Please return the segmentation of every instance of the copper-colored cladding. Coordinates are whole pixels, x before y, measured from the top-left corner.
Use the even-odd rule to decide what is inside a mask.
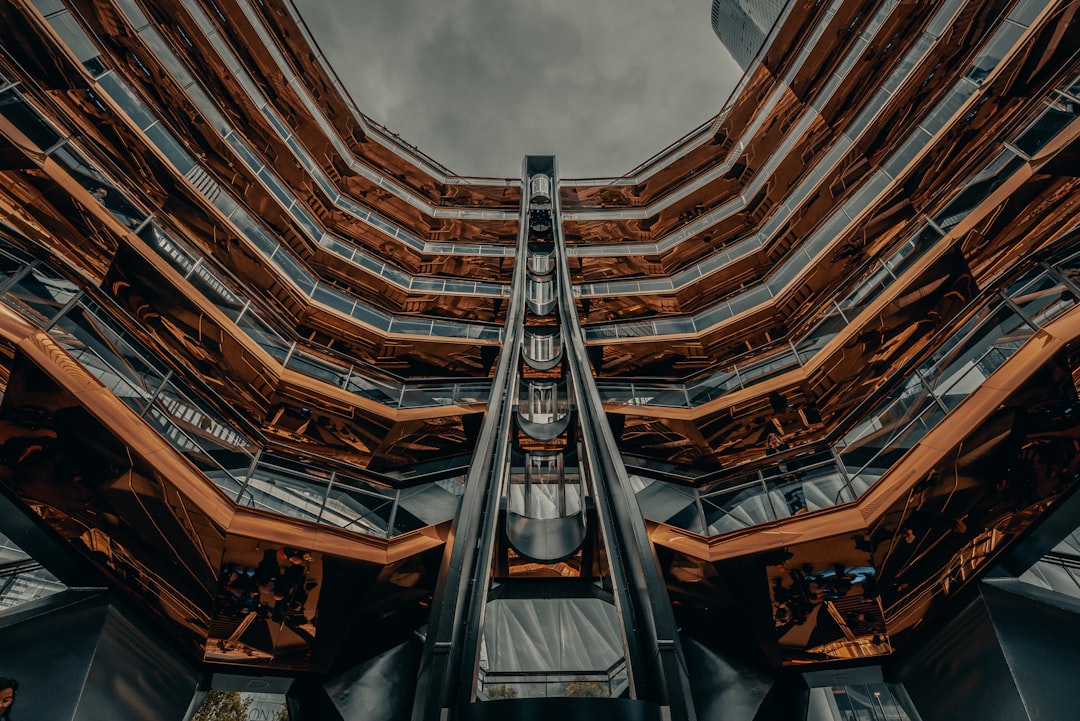
[[[139,255],[126,250],[119,254],[104,283],[122,305],[135,315],[144,315],[144,331],[187,357],[193,368],[202,367],[203,375],[212,378],[226,375],[221,370],[235,373],[235,380],[251,385],[253,390],[266,389],[259,394],[264,402],[272,397],[279,378],[304,386],[308,394],[321,395],[339,405],[352,407],[371,416],[404,420],[441,416],[459,409],[449,407],[433,408],[394,409],[348,392],[338,387],[287,369],[235,326],[226,315],[217,309],[155,254]],[[397,341],[407,349],[433,347],[429,354],[445,359],[452,370],[457,354],[438,349],[438,344],[422,340],[401,339]],[[363,354],[355,352],[355,358],[377,366],[381,344]],[[476,357],[470,364],[478,367],[480,354],[474,349],[461,349],[461,359]],[[216,358],[227,349],[238,357]],[[395,354],[396,358],[407,359],[408,350]],[[470,412],[479,412],[482,408],[470,408]]]
[[[185,361],[186,367],[205,378],[230,403],[266,432],[305,449],[359,464],[392,467],[448,451],[457,453],[466,440],[459,414],[481,412],[483,407],[463,408],[448,406],[396,410],[285,368],[230,322],[224,315],[131,234],[120,230],[115,220],[80,187],[58,174],[58,178],[73,197],[87,196],[83,212],[97,215],[99,227],[117,226],[117,234],[142,254],[126,250],[113,256],[113,266],[101,283],[144,324],[134,331],[172,350],[176,357]],[[417,361],[431,368],[454,357],[445,350],[429,350],[425,362],[422,349],[440,344],[402,339],[392,358],[399,364]],[[315,407],[319,413],[290,425],[287,416],[274,416],[269,410],[273,407]],[[482,358],[475,345],[462,348],[469,369],[481,369]],[[385,446],[384,439],[391,429],[400,446]],[[306,433],[295,432],[302,423]],[[374,351],[368,360],[376,363]]]
[[[1021,171],[993,194],[913,268],[908,280],[874,302],[803,366],[690,409],[609,404],[608,411],[627,414],[622,443],[638,455],[653,455],[680,463],[712,465],[717,459],[727,464],[762,456],[767,436],[774,430],[773,417],[778,419],[791,445],[817,441],[832,430],[830,420],[842,418],[872,390],[925,349],[925,340],[955,319],[977,290],[977,279],[967,267],[972,266],[981,278],[1003,264],[1011,264],[1045,246],[1064,242],[1057,234],[1069,225],[1080,206],[1080,184],[1073,178],[1031,178]],[[767,394],[779,392],[788,399],[787,417],[779,416],[768,402]],[[615,348],[629,351],[635,346],[622,343]],[[873,347],[866,336],[876,333]]]
[[[160,265],[165,265],[139,238],[121,224],[50,159],[44,162],[44,172],[32,171],[24,178],[13,177],[6,185],[12,192],[21,185],[25,190],[8,205],[13,214],[32,213],[44,229],[51,231],[49,243],[58,254],[71,255],[88,270],[97,276],[111,262],[119,245],[130,246]],[[239,274],[248,273],[254,280],[249,287],[267,290],[268,302],[297,319],[307,315],[307,322],[330,332],[344,320],[334,320],[335,315],[312,302],[275,271],[249,247],[241,249],[235,239],[224,238],[214,246]],[[424,297],[427,301],[410,309],[408,301],[394,310],[430,311],[442,306],[448,310],[433,314],[458,317],[471,309],[474,315],[466,320],[496,321],[503,310],[503,300],[438,295]],[[403,338],[396,341],[420,348],[431,346],[439,349],[428,353],[445,361],[460,352],[464,356],[478,356],[477,346],[485,341],[469,341],[466,345],[453,338],[439,337]],[[365,336],[369,348],[378,348],[384,334],[349,319],[344,324],[353,336]],[[49,188],[53,182],[58,183],[72,195],[46,199],[41,190],[31,191],[31,183],[43,188]],[[481,366],[477,359],[461,365],[460,369],[470,373]],[[0,126],[16,137],[21,135],[1,119]],[[375,350],[365,359],[374,363],[382,352]],[[408,352],[398,351],[394,358],[408,358]],[[210,237],[215,229],[210,225],[205,235],[192,237]],[[377,294],[378,305],[386,306],[385,297]],[[459,345],[456,352],[446,352],[447,345]],[[478,310],[486,304],[486,315]],[[49,208],[49,204],[58,204],[57,209]],[[355,283],[362,290],[365,284]],[[74,202],[76,211],[70,210]]]
[[[434,585],[434,573],[449,524],[444,523],[384,540],[235,505],[129,408],[69,358],[51,339],[5,310],[0,313],[0,335],[17,349],[0,414],[5,457],[0,476],[57,531],[84,551],[145,602],[184,642],[206,648],[207,659],[293,668],[325,668],[352,625],[358,622],[356,600],[367,591],[372,594],[361,612],[389,624],[384,633],[407,635],[421,616]],[[261,589],[268,614],[273,614],[274,595],[284,595],[285,604],[277,611],[294,626],[308,626],[295,615],[320,616],[322,634],[301,627],[303,643],[278,652],[272,659],[260,653],[224,658],[241,647],[260,649],[255,632],[239,636],[225,649],[219,648],[221,630],[231,625],[223,616],[220,577],[227,565],[241,564],[262,547],[301,549],[309,565],[318,558],[320,591],[300,610],[289,607],[300,596],[277,585]],[[390,616],[400,616],[402,626],[397,628]],[[284,631],[273,639],[292,636]]]
[[[32,172],[30,176],[41,178],[41,184],[56,182],[69,193],[71,197],[61,196],[60,214],[49,208],[40,194],[35,198],[30,188],[10,205],[11,212],[20,214],[28,210],[40,217],[45,229],[51,231],[47,241],[58,254],[71,256],[84,264],[84,268],[96,274],[101,272],[103,264],[111,264],[118,247],[127,245],[163,271],[167,281],[170,277],[169,267],[134,234],[120,223],[50,159],[44,162],[44,173]],[[354,345],[352,353],[373,364],[386,357],[381,349],[385,342],[384,334],[328,311],[313,303],[276,272],[250,248],[240,249],[235,239],[224,238],[211,246],[220,251],[232,270],[251,273],[255,281],[248,287],[268,289],[271,304],[282,313],[305,319],[307,324],[346,341],[364,339],[366,353]],[[478,346],[485,341],[471,340],[464,344],[458,339],[442,337],[396,338],[392,357],[397,373],[408,368],[401,365],[414,353],[420,362],[421,373],[428,374],[432,365],[449,370],[486,373]],[[470,307],[471,300],[445,294],[434,301],[455,307],[445,315],[457,316]],[[25,138],[4,119],[0,119],[0,128],[25,142]],[[502,313],[503,301],[498,299],[488,303],[492,313],[489,320],[495,320],[495,307]],[[171,285],[187,285],[172,272]],[[63,213],[73,201],[77,203],[78,212]],[[88,247],[79,237],[99,240]],[[460,353],[462,361],[458,367],[450,360]],[[193,237],[209,237],[214,230],[211,225],[203,235]],[[188,291],[182,294],[195,300],[199,294]],[[100,255],[86,253],[93,248],[101,248]],[[189,214],[184,220],[180,225],[191,223]],[[447,346],[460,346],[448,353]],[[7,185],[15,189],[19,180]]]
[[[131,131],[103,116],[101,106],[89,101],[85,91],[72,89],[51,98],[73,112],[64,113],[71,122],[83,122],[80,131],[119,150],[111,157],[122,164],[126,163],[131,177],[153,178],[155,174],[140,159],[145,153],[131,151]],[[282,239],[293,243],[303,258],[314,254],[315,262],[331,260],[331,255],[319,246],[306,245],[283,211],[243,165],[236,165],[230,160],[219,165],[221,176],[241,190],[250,205],[261,213],[263,220],[275,226]],[[326,222],[332,229],[345,230],[345,237],[354,237],[356,228],[362,231],[355,241],[382,255],[396,257],[406,270],[422,273],[429,260],[419,256],[395,238],[353,221],[345,221],[343,212],[335,211],[326,215]],[[514,238],[516,221],[464,221],[448,217],[432,220],[429,227],[418,232],[421,238],[462,240],[469,239],[479,243],[503,242]],[[206,203],[183,184],[166,181],[168,185],[156,191],[153,182],[140,189],[188,222],[196,219],[189,215],[195,206],[206,212]],[[460,258],[448,263],[436,258],[436,272],[460,272],[467,277],[492,276],[503,268],[486,258]],[[204,133],[191,141],[200,147],[231,153],[220,138],[204,127]],[[55,72],[72,74],[71,80],[61,81],[64,86],[78,86],[77,71],[65,64],[66,58],[58,58]],[[304,178],[286,176],[285,180],[294,180],[294,189],[304,198],[304,188],[317,195],[321,190]],[[174,131],[193,132],[204,126],[189,123],[189,115],[175,118]],[[35,32],[23,24],[23,17],[13,15],[11,31]],[[166,101],[159,110],[167,116],[184,103]],[[171,79],[162,76],[150,90],[171,87]],[[245,128],[254,129],[256,120],[265,125],[265,119],[257,111]],[[316,200],[312,197],[311,211],[326,207],[327,199]],[[217,154],[209,154],[205,160],[213,167]],[[12,38],[11,47],[18,43]]]
[[[0,184],[0,211],[11,225],[43,247],[62,253],[67,247],[56,239],[79,238],[83,239],[83,252],[72,259],[72,265],[85,276],[96,281],[103,277],[120,241],[109,222],[98,223],[92,232],[86,233],[85,220],[101,210],[98,204],[90,201],[86,196],[57,194],[51,203],[42,203],[42,189],[53,186],[53,180],[35,167],[17,171],[5,171]]]
[[[877,521],[884,510],[905,498],[913,486],[939,464],[950,462],[950,453],[972,448],[965,438],[975,438],[980,428],[1014,397],[1022,397],[1025,404],[1031,398],[1019,395],[1026,387],[1031,394],[1042,394],[1046,398],[1030,401],[1031,408],[1045,401],[1060,401],[1065,406],[1076,397],[1076,388],[1071,384],[1071,365],[1063,354],[1080,340],[1080,314],[1073,312],[1061,317],[1033,336],[985,382],[951,413],[948,421],[932,429],[889,474],[864,493],[857,502],[800,518],[795,517],[776,523],[769,534],[758,534],[759,527],[747,531],[707,539],[663,524],[655,524],[651,535],[657,543],[709,561],[716,561],[772,551],[790,544],[833,535],[855,533]],[[1067,424],[1054,433],[1055,437],[1067,437],[1076,430]],[[1052,372],[1054,383],[1049,383],[1043,373]],[[1046,386],[1039,391],[1039,382]]]
[[[299,90],[285,80],[243,12],[228,3],[220,4],[228,19],[219,32],[248,51],[241,56],[245,66],[274,101],[278,111],[286,117],[292,131],[310,147],[324,153],[335,182],[344,193],[373,208],[422,238],[440,226],[438,221],[360,175],[354,174],[321,132]],[[218,97],[231,97],[237,125],[260,147],[273,149],[267,156],[272,166],[297,190],[321,193],[300,169],[287,162],[275,162],[275,158],[287,159],[289,151],[282,140],[269,128],[265,117],[252,104],[205,38],[204,31],[190,17],[182,3],[161,3],[161,7],[149,7],[150,12],[168,19],[159,26],[189,58],[191,67],[221,69],[212,82],[222,89]],[[366,140],[357,143],[358,126],[340,134],[355,154],[374,170],[406,191],[416,193],[423,204],[497,208],[514,211],[517,207],[519,190],[508,182],[493,187],[448,185],[430,176],[398,154],[389,152],[381,144]],[[75,4],[98,33],[114,43],[116,62],[131,69],[133,78],[139,71],[131,59],[136,56],[145,68],[160,66],[153,54],[134,38],[126,39],[115,31],[124,26],[113,6],[86,2]],[[170,93],[171,78],[165,71],[139,88],[166,110],[172,105],[184,106],[186,101],[176,104]],[[501,225],[503,234],[513,235],[513,221]],[[183,30],[190,43],[181,40],[175,26]],[[303,75],[312,64],[308,61],[308,67],[289,70]],[[328,93],[328,99],[338,100],[336,93]]]
[[[639,455],[660,455],[676,461],[665,449],[675,443],[679,448],[679,462],[694,465],[720,462],[727,466],[763,456],[768,436],[778,433],[789,446],[820,442],[833,430],[835,422],[848,414],[866,395],[925,348],[925,340],[954,319],[972,297],[972,279],[957,254],[942,255],[892,295],[884,296],[862,315],[866,326],[850,324],[804,365],[763,380],[745,389],[732,391],[708,403],[688,409],[657,409],[644,406],[610,406],[612,411],[627,414],[622,442]],[[666,429],[656,442],[641,433],[641,429],[659,423]],[[864,337],[868,328],[874,331],[873,347]],[[670,436],[683,428],[681,444]],[[650,453],[652,442],[660,444]],[[933,286],[937,291],[922,293]]]
[[[216,525],[240,535],[250,535],[256,527],[268,541],[326,551],[367,561],[386,563],[441,544],[446,528],[438,527],[401,535],[389,540],[314,526],[281,516],[238,507],[228,500],[127,406],[76,363],[49,335],[37,330],[5,308],[0,308],[0,336],[27,359],[18,370],[27,374],[48,391],[38,391],[32,383],[25,392],[9,383],[3,406],[11,422],[8,427],[9,438],[19,435],[20,422],[15,418],[21,409],[32,414],[34,406],[47,410],[46,399],[57,397],[58,408],[77,408],[79,415],[99,424],[134,455],[152,464],[152,472],[164,477],[195,504]],[[22,423],[33,438],[35,421],[23,419]],[[36,422],[38,427],[49,427],[44,422]],[[20,392],[43,395],[20,396]]]
[[[0,312],[0,375],[8,386],[0,410],[1,476],[59,533],[105,568],[207,660],[318,672],[352,644],[361,657],[423,624],[449,524],[441,523],[386,540],[238,506],[48,336],[5,309]],[[793,663],[889,653],[934,606],[909,603],[924,586],[945,598],[1072,486],[1078,430],[1060,408],[1077,406],[1065,345],[1080,340],[1080,317],[1072,310],[1038,333],[856,503],[806,515],[796,491],[786,498],[792,519],[709,539],[657,523],[651,530],[686,629],[702,638],[741,637],[748,617],[765,631],[768,658]],[[563,183],[561,201],[574,283],[612,282],[616,291],[577,299],[584,325],[697,313],[768,277],[909,138],[924,115],[972,65],[972,42],[995,28],[1012,2],[968,3],[862,136],[763,247],[677,289],[649,295],[621,282],[684,272],[764,227],[860,113],[917,39],[936,5],[903,5],[890,13],[825,102],[818,97],[881,3],[848,0],[827,20],[822,43],[799,68],[792,64],[824,17],[826,3],[796,5],[724,116],[617,183]],[[827,448],[854,410],[875,400],[931,351],[930,335],[959,327],[1029,257],[1075,244],[1080,195],[1075,171],[1080,122],[1073,120],[874,301],[858,309],[810,359],[688,409],[609,403],[607,414],[624,453],[720,485],[739,472],[778,467],[803,451]],[[181,376],[201,384],[224,415],[248,421],[283,458],[400,470],[470,452],[483,404],[398,409],[295,371],[263,349],[6,118],[0,118],[0,213],[11,228],[2,239],[47,260]],[[144,134],[128,124],[29,1],[0,6],[0,68],[135,198],[287,333],[297,352],[399,378],[488,379],[500,347],[496,341],[387,333],[313,300],[241,237],[191,179],[178,177]],[[950,203],[959,185],[1032,120],[1051,88],[1077,69],[1073,58],[1078,2],[1054,2],[1019,49],[984,86],[965,121],[930,138],[886,197],[868,207],[772,300],[696,333],[589,341],[595,375],[630,382],[652,375],[679,388],[735,363],[766,360],[817,324],[823,307],[862,285],[872,267]],[[422,242],[507,247],[516,239],[521,182],[456,178],[350,108],[283,2],[214,1],[201,7],[291,133],[342,195]],[[503,323],[505,296],[411,291],[315,243],[219,135],[113,2],[72,0],[69,4],[100,45],[106,64],[145,100],[213,178],[259,216],[282,249],[347,296],[394,315]],[[345,243],[414,278],[505,281],[514,269],[513,256],[431,253],[343,211],[302,164],[227,66],[188,2],[140,1],[166,44],[194,69],[228,122],[311,215]],[[530,567],[506,553],[496,575],[599,574],[604,562],[583,552],[560,567]],[[662,252],[652,244],[737,199],[739,210]],[[564,435],[551,444],[518,437],[523,450],[573,449],[576,439]],[[627,244],[622,256],[592,257],[590,247]],[[790,134],[816,101],[816,116],[797,139]],[[770,456],[773,434],[798,448]],[[530,316],[527,325],[553,325],[557,316]],[[789,138],[795,141],[773,165],[769,159]],[[558,379],[561,368],[524,377]]]
[[[786,664],[887,654],[951,595],[995,559],[999,552],[1062,496],[1074,490],[1080,463],[1077,447],[1080,431],[1075,412],[1079,405],[1067,348],[1080,337],[1080,316],[1073,312],[1040,333],[952,413],[949,422],[934,429],[884,478],[854,504],[802,518],[796,516],[765,529],[706,541],[657,523],[651,531],[655,542],[675,550],[667,569],[675,598],[699,599],[706,590],[715,598],[730,597],[734,588],[766,582],[771,597],[778,655]],[[757,564],[752,571],[745,561],[750,556]]]
[[[877,45],[871,45],[800,141],[786,153],[761,192],[746,201],[745,209],[677,246],[662,257],[582,258],[580,275],[584,281],[614,277],[668,275],[688,266],[739,237],[745,237],[760,228],[798,180],[819,160],[892,70],[892,65],[904,55],[895,42],[882,62]],[[709,299],[729,293],[750,279],[745,272],[761,274],[773,268],[796,238],[805,238],[811,228],[849,196],[888,154],[907,138],[919,120],[916,109],[927,110],[967,68],[957,60],[963,47],[942,41],[933,50],[935,62],[925,63],[890,101],[905,114],[884,113],[868,127],[847,161],[840,163],[822,182],[823,191],[808,200],[769,247],[741,259],[729,272],[710,276],[703,296],[701,281],[670,298],[664,312],[691,312]],[[928,208],[923,206],[941,189],[962,180],[966,171],[956,158],[973,159],[981,147],[997,146],[1004,124],[1025,117],[1016,110],[1038,103],[1053,76],[1023,65],[1049,45],[1064,63],[1066,48],[1058,50],[1053,35],[1071,26],[1075,19],[1065,12],[1028,43],[1028,50],[1012,61],[1019,73],[1003,75],[989,86],[988,99],[956,135],[934,145],[933,155],[940,160],[930,173],[922,169],[911,174],[922,187],[904,189],[909,206],[898,222]],[[779,103],[738,157],[730,171],[679,203],[691,205],[681,210],[663,210],[640,221],[606,220],[567,222],[567,239],[593,243],[655,241],[717,206],[736,200],[783,136],[774,129],[788,127],[809,108],[813,94],[803,95],[801,100],[785,89]],[[764,85],[758,93],[745,91],[722,124],[738,137],[749,121],[759,102],[773,94],[770,86]],[[990,4],[981,5],[978,13],[967,14],[952,33],[976,32],[998,16]],[[634,299],[624,306],[609,300],[604,312],[615,317],[635,317],[660,311],[643,307]],[[820,87],[812,66],[804,66],[792,82],[797,90],[803,83]],[[895,16],[877,38],[894,38],[905,22]],[[711,149],[716,167],[729,156],[730,148]],[[706,171],[700,171],[685,179],[684,186]],[[888,238],[885,227],[873,232]],[[868,256],[873,248],[863,248],[861,254]],[[601,319],[585,313],[587,321]],[[596,211],[599,219],[607,211]],[[1060,72],[1058,64],[1050,72]]]

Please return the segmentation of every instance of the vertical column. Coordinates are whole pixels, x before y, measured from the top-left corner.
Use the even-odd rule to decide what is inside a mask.
[[[562,229],[556,174],[553,218],[566,349],[582,430],[583,447],[596,506],[596,513],[605,539],[617,604],[627,640],[627,652],[631,683],[637,697],[654,702],[664,709],[663,717],[673,719],[694,719],[695,715],[685,661],[677,634],[677,628],[661,571],[597,390],[573,299],[566,245]]]
[[[1080,663],[1080,604],[1073,599],[1060,598],[1017,581],[1001,580],[979,583],[978,591],[943,629],[906,649],[893,664],[892,674],[922,721],[1025,721],[1037,719],[1063,719],[1075,716],[1075,704],[1068,690],[1075,682],[1075,671]]]
[[[530,156],[525,159],[517,257],[504,342],[462,505],[448,544],[420,667],[413,720],[502,718],[532,714],[544,717],[694,720],[688,679],[664,582],[594,385],[575,308],[559,213],[557,173],[553,156]]]
[[[448,539],[436,589],[419,670],[412,718],[416,721],[432,721],[446,718],[451,709],[470,701],[473,695],[472,670],[479,647],[479,629],[487,577],[490,571],[499,500],[498,493],[508,450],[507,439],[510,429],[513,392],[516,376],[514,363],[521,340],[521,320],[524,314],[525,264],[527,241],[527,194],[523,191],[514,271],[502,345],[492,384],[489,404],[484,417],[459,510]]]
[[[16,677],[21,685],[11,718],[86,719],[124,719],[132,721],[182,721],[191,705],[203,672],[172,642],[102,590],[69,590],[33,602],[0,615],[0,641],[4,648],[4,673]]]

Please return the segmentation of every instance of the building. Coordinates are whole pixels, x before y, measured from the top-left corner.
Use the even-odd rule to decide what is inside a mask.
[[[765,43],[774,25],[784,11],[785,3],[781,0],[713,0],[711,11],[711,19],[713,30],[742,69],[746,70]]]
[[[11,0],[0,8],[0,325],[2,396],[0,674],[21,680],[16,710],[26,718],[190,719],[211,691],[255,691],[247,716],[307,719],[478,719],[559,715],[569,719],[1069,719],[1068,685],[1080,663],[1078,447],[1078,111],[1077,2],[847,0],[790,5],[719,116],[620,179],[563,180],[554,157],[526,156],[519,179],[460,178],[359,113],[287,0]]]

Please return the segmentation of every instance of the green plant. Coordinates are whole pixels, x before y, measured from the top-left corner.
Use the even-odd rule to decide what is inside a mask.
[[[210,690],[199,709],[192,718],[192,721],[248,721],[248,711],[251,703],[250,699],[244,699],[239,692]]]
[[[608,697],[610,692],[607,684],[601,682],[591,681],[575,681],[566,683],[566,697]]]
[[[512,699],[518,697],[518,692],[515,687],[506,685],[495,685],[485,688],[485,693],[489,700],[495,700]]]

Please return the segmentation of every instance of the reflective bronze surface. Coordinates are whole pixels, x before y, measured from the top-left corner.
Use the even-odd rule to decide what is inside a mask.
[[[386,715],[485,717],[511,706],[500,687],[567,695],[596,688],[556,679],[507,680],[506,646],[480,650],[497,625],[541,617],[551,600],[569,614],[617,607],[622,655],[599,683],[641,717],[705,718],[713,707],[754,719],[810,701],[791,673],[883,665],[910,680],[917,706],[940,687],[904,654],[925,655],[946,668],[964,638],[993,652],[986,612],[968,604],[980,577],[1018,545],[1036,559],[1070,521],[1042,519],[1071,508],[1077,472],[1080,256],[1078,3],[851,0],[790,5],[722,112],[621,179],[560,180],[552,157],[529,156],[522,179],[460,178],[355,109],[290,2],[218,0],[12,0],[0,8],[0,478],[32,528],[55,540],[163,629],[184,655],[175,685],[162,684],[161,705],[181,707],[189,666],[302,677],[294,698],[343,714],[376,677],[394,679]],[[99,607],[97,644],[116,653],[129,622]],[[124,670],[95,661],[87,701],[105,708],[102,679]],[[1044,688],[997,664],[993,677],[1022,688]],[[932,639],[955,613],[967,632]],[[144,638],[130,656],[160,667]],[[56,708],[79,703],[65,688]]]

